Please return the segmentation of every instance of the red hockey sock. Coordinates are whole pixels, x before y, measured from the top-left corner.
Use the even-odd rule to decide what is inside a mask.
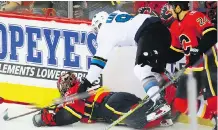
[[[201,108],[198,113],[198,116],[205,119],[212,119],[213,115],[217,115],[217,96],[213,96],[215,97],[211,97],[206,100],[208,101],[203,103],[203,105],[201,102]]]
[[[208,119],[212,119],[213,115],[211,111],[207,106],[206,108],[203,115],[202,114],[201,118]]]
[[[173,105],[173,108],[177,110],[182,113],[186,113],[188,108],[188,103],[186,99],[179,98],[175,98]]]
[[[218,109],[217,111],[218,107],[218,103],[217,105],[218,100],[218,96],[214,96],[207,99],[208,106],[207,107],[212,111],[216,113],[217,113]]]
[[[203,116],[203,118],[208,119],[212,119],[213,115],[217,115],[218,112],[217,107],[218,109],[217,100],[217,96],[214,96],[207,99],[207,104],[205,112]]]

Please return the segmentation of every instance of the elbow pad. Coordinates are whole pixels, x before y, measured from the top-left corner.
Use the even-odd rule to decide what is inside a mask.
[[[209,49],[217,43],[217,29],[216,31],[214,27],[214,30],[212,30],[204,34],[201,39],[199,43],[199,51],[203,53],[207,52]],[[212,27],[211,29],[213,29]]]

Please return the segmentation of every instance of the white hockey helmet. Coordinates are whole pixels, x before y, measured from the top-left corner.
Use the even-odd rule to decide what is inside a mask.
[[[93,20],[92,18],[92,23],[91,27],[92,25],[92,30],[97,33],[103,23],[106,23],[106,21],[108,17],[109,16],[107,12],[103,11],[100,12],[94,15]]]

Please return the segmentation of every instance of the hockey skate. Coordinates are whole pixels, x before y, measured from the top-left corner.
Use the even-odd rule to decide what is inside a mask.
[[[166,102],[163,100],[159,99],[158,101],[154,102],[151,100],[150,100],[147,102],[140,108],[127,117],[124,121],[128,126],[136,129],[140,129],[144,128],[144,127],[148,122],[153,121],[157,119],[162,116],[166,115],[171,110],[169,105],[166,105]]]
[[[218,117],[214,115],[213,119],[212,117],[212,122],[213,122],[215,126],[214,126],[213,130],[217,130],[217,123],[218,119],[217,121]]]
[[[174,124],[173,121],[171,111],[169,112],[165,115],[164,115],[163,119],[160,123],[161,128],[162,127],[166,127],[171,126]]]
[[[146,110],[147,120],[148,122],[153,121],[169,113],[171,109],[170,106],[171,105],[167,105],[164,99],[158,99],[160,100],[155,101],[157,102],[149,101],[151,105],[152,102],[153,104],[149,110],[147,112]]]

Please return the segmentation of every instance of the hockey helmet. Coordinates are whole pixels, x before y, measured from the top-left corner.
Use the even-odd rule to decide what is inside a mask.
[[[98,31],[103,23],[106,23],[106,21],[108,17],[109,16],[107,12],[103,11],[100,12],[96,14],[95,15],[92,20],[92,24],[91,27],[92,25],[92,30],[96,33],[98,33]]]
[[[57,87],[62,97],[63,96],[64,96],[67,91],[72,87],[74,87],[74,86],[79,84],[80,83],[76,76],[72,72],[69,72],[62,74],[59,78],[57,82]]]

